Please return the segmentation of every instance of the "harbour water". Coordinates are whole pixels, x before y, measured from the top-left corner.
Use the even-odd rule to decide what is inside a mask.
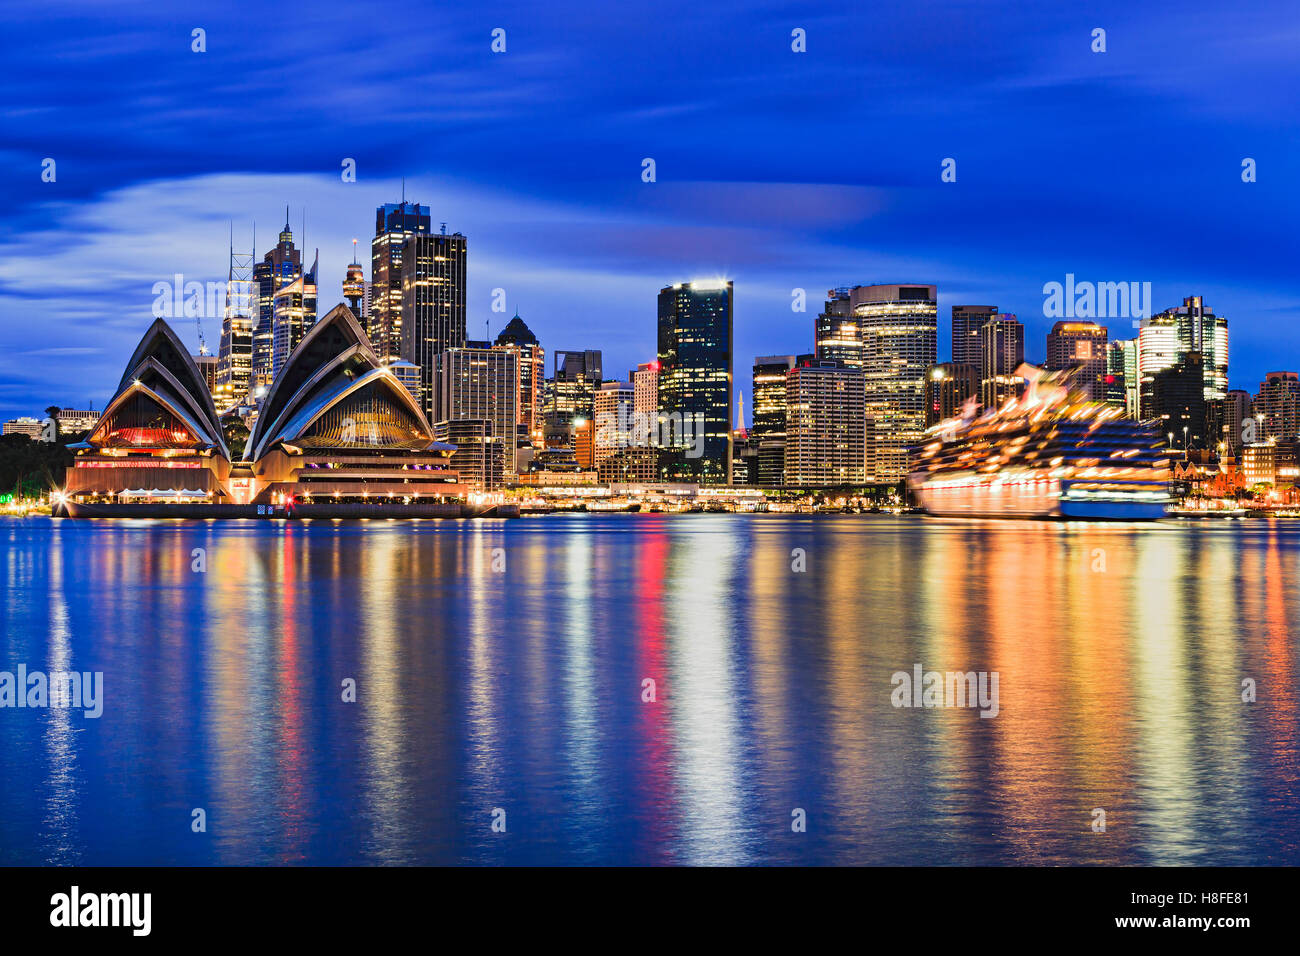
[[[1300,864],[1300,697],[1297,641],[1300,522],[1170,520],[1135,526],[874,516],[567,514],[508,521],[237,521],[0,519],[2,670],[103,672],[103,715],[93,719],[72,708],[0,707],[0,864],[858,864]],[[893,674],[926,671],[997,674],[997,716],[969,707],[897,707]]]

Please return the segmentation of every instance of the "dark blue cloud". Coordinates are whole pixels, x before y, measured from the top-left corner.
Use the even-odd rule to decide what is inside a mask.
[[[737,281],[737,377],[752,355],[809,349],[813,313],[791,313],[790,290],[876,281],[935,281],[944,308],[965,298],[993,302],[1027,321],[1031,358],[1043,354],[1042,284],[1072,272],[1084,279],[1152,281],[1158,308],[1198,293],[1231,321],[1231,380],[1252,389],[1267,369],[1297,366],[1296,204],[1300,21],[1294,2],[1244,5],[1097,3],[1083,11],[1052,3],[798,4],[791,3],[517,4],[211,4],[161,11],[156,3],[70,4],[6,9],[7,67],[0,75],[0,226],[0,379],[31,390],[0,389],[0,416],[106,396],[148,315],[148,287],[178,271],[221,279],[226,222],[269,239],[285,202],[308,207],[308,245],[322,247],[322,301],[334,302],[353,236],[366,240],[375,203],[394,199],[400,184],[470,238],[471,329],[490,319],[488,290],[505,285],[549,348],[605,348],[608,370],[627,369],[653,352],[653,299],[661,282],[722,273]],[[356,158],[361,181],[346,188],[337,179],[342,157]],[[958,182],[940,183],[940,160],[957,159]],[[58,183],[40,182],[42,158],[58,160]],[[655,157],[659,182],[640,183],[642,158]],[[1240,182],[1242,158],[1258,161],[1259,182]],[[508,31],[505,55],[489,51],[494,27]],[[790,52],[790,31],[806,30],[808,53]],[[1107,53],[1090,52],[1092,29],[1106,29]],[[193,28],[206,30],[207,53],[190,52]]]

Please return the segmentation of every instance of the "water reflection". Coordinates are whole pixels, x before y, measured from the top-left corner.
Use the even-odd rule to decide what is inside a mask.
[[[0,863],[589,863],[1300,863],[1300,779],[1294,581],[1300,568],[1300,525],[1256,522],[1167,523],[1143,527],[873,518],[579,515],[509,522],[62,522],[4,519],[3,670],[104,670],[106,709],[98,721],[68,710],[0,709]],[[998,671],[1001,713],[991,720],[968,708],[893,708],[890,675],[918,664],[931,671]],[[206,810],[207,832],[192,832],[192,809]],[[1106,832],[1093,832],[1093,809],[1105,809]],[[1243,681],[1253,681],[1258,700],[1242,702]],[[795,810],[806,814],[806,833],[791,828]],[[491,828],[496,808],[505,810],[505,832]]]

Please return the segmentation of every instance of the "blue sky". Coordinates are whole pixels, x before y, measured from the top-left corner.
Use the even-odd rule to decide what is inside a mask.
[[[375,10],[325,1],[299,5],[114,3],[8,7],[0,19],[9,44],[0,74],[0,417],[37,413],[49,404],[102,407],[151,316],[155,281],[224,279],[230,219],[240,244],[269,249],[289,203],[294,234],[320,253],[322,311],[338,301],[354,236],[365,251],[376,205],[407,195],[469,238],[469,333],[496,332],[516,307],[548,350],[602,348],[609,377],[653,356],[656,291],[667,282],[722,275],[736,282],[736,377],[746,388],[754,355],[810,351],[813,320],[827,287],[875,282],[935,282],[941,297],[940,359],[947,357],[949,306],[963,302],[995,304],[1026,322],[1029,359],[1044,357],[1043,284],[1073,273],[1082,281],[1151,281],[1157,309],[1197,293],[1230,322],[1230,380],[1253,391],[1265,370],[1300,367],[1295,184],[1300,176],[1300,7],[1294,3],[1037,3],[385,4]],[[507,315],[491,312],[491,289],[506,289]],[[940,182],[943,158],[957,159],[957,182]],[[791,312],[793,288],[807,289],[808,312]],[[343,158],[356,158],[358,182],[341,182]],[[1244,157],[1257,161],[1258,182],[1240,181]],[[656,159],[657,183],[641,182],[643,158]],[[807,53],[791,52],[792,29],[806,30]],[[193,28],[206,30],[206,53],[190,52]],[[492,29],[506,30],[506,53],[490,51]],[[57,161],[57,181],[41,182],[43,158]],[[1092,53],[1092,29],[1106,30],[1106,53]],[[196,345],[194,322],[177,321],[178,332]],[[1133,335],[1129,321],[1115,320],[1112,337]],[[215,346],[220,320],[211,317],[204,332]]]

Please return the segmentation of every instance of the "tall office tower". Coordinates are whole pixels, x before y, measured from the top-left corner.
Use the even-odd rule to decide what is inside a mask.
[[[635,387],[632,383],[609,381],[601,384],[593,396],[593,419],[595,427],[593,441],[593,467],[598,469],[604,461],[625,448],[638,437],[628,433],[635,404]]]
[[[1252,397],[1247,390],[1233,389],[1228,392],[1225,401],[1225,413],[1220,437],[1223,453],[1236,457],[1240,455],[1244,443],[1243,426],[1245,419],[1252,417]],[[1257,433],[1254,440],[1258,440]]]
[[[868,480],[895,482],[903,479],[907,472],[907,450],[921,442],[925,428],[925,383],[928,370],[937,363],[937,318],[935,285],[895,284],[858,287],[852,290],[852,306],[862,326],[867,418],[870,423],[868,445]]]
[[[1187,353],[1195,351],[1202,355],[1205,374],[1205,400],[1221,407],[1227,393],[1228,375],[1228,331],[1226,318],[1214,314],[1212,310],[1205,308],[1201,296],[1184,298],[1182,306],[1165,310],[1144,321],[1139,337],[1139,370],[1143,396],[1149,398],[1151,380],[1157,372],[1180,362]],[[1143,417],[1147,417],[1144,404]]]
[[[629,373],[629,379],[634,387],[634,414],[644,415],[652,423],[657,422],[658,410],[658,384],[659,366],[657,362],[640,363],[635,371]]]
[[[1180,347],[1179,325],[1176,315],[1161,313],[1144,320],[1138,336],[1137,356],[1139,383],[1139,418],[1145,420],[1153,418],[1152,405],[1152,384],[1156,374],[1177,364],[1185,350]]]
[[[517,355],[519,378],[519,426],[527,440],[536,448],[542,448],[544,431],[543,424],[543,384],[545,376],[545,354],[537,338],[517,313],[495,338],[495,346],[515,349]]]
[[[1203,387],[1205,371],[1203,358],[1199,352],[1192,351],[1184,354],[1179,362],[1156,373],[1153,377],[1151,393],[1152,419],[1157,422],[1170,447],[1186,449],[1207,447],[1207,404]]]
[[[463,345],[450,348],[438,355],[436,361],[436,379],[438,386],[433,421],[438,422],[465,420],[484,420],[492,422],[492,435],[501,440],[505,449],[505,469],[510,475],[516,472],[515,456],[517,425],[519,420],[518,351],[508,346],[496,347],[485,341],[469,341]]]
[[[403,358],[427,369],[433,368],[432,354],[427,361],[408,357],[402,350],[403,301],[404,295],[403,267],[407,240],[432,233],[429,207],[414,203],[403,202],[395,204],[390,203],[377,207],[375,232],[371,242],[371,297],[369,323],[366,327],[372,346],[383,362]]]
[[[1023,390],[1024,380],[1014,374],[1016,369],[1024,362],[1024,326],[1016,320],[1015,314],[998,314],[984,324],[979,331],[980,348],[982,360],[980,370],[980,395],[982,404],[987,408],[999,408],[1007,399],[1019,396]]]
[[[952,323],[951,338],[953,363],[969,365],[978,369],[981,365],[981,357],[978,334],[984,323],[998,314],[997,306],[973,305],[953,305],[951,312]]]
[[[288,223],[288,210],[286,206],[286,225],[279,235],[277,245],[265,255],[262,261],[253,267],[253,282],[256,298],[256,313],[253,331],[250,388],[253,398],[259,400],[273,380],[273,347],[274,297],[278,291],[302,277],[301,253],[294,247],[293,236]]]
[[[253,276],[255,251],[245,254],[235,252],[232,238],[230,252],[221,338],[219,343],[214,402],[219,414],[249,400],[248,395],[252,365],[253,319],[257,306],[257,288]]]
[[[1074,385],[1087,393],[1092,401],[1105,401],[1108,369],[1108,329],[1089,320],[1057,321],[1047,336],[1047,370],[1078,369],[1073,380]]]
[[[1300,377],[1295,372],[1278,371],[1267,373],[1254,400],[1253,410],[1256,421],[1256,441],[1274,439],[1278,442],[1293,441],[1300,437]]]
[[[1107,403],[1123,409],[1126,418],[1138,419],[1139,378],[1138,369],[1138,339],[1109,342],[1107,348],[1107,367],[1105,397]]]
[[[192,357],[211,395],[215,396],[217,391],[218,357],[208,354],[197,354]]]
[[[681,283],[661,288],[658,297],[658,344],[660,413],[667,417],[668,478],[687,478],[709,483],[730,483],[732,462],[732,370],[734,286],[729,280]]]
[[[466,237],[459,233],[449,235],[444,232],[431,235],[418,235],[408,238],[402,253],[402,294],[400,318],[400,358],[421,367],[421,399],[429,414],[433,413],[433,397],[439,388],[436,378],[437,355],[466,343],[466,272],[467,254]],[[394,331],[390,326],[389,335],[390,348]]]
[[[866,482],[866,396],[864,370],[837,362],[814,360],[797,365],[788,372],[786,388],[786,427],[784,477],[785,484],[803,487],[854,484]]]
[[[978,370],[975,366],[959,363],[942,363],[932,367],[927,374],[926,385],[926,422],[927,428],[961,414],[964,406],[972,400],[978,401],[980,380]]]
[[[279,375],[289,356],[310,329],[314,326],[317,313],[317,290],[316,279],[318,264],[318,254],[311,270],[303,273],[292,282],[280,288],[273,296],[272,317],[272,379]]]
[[[817,316],[815,324],[815,355],[818,360],[838,361],[856,367],[861,367],[863,346],[860,322],[852,310],[852,289],[848,286],[827,291],[828,299],[821,314]]]
[[[357,261],[357,256],[356,252],[357,240],[353,239],[354,252],[353,261],[348,265],[343,283],[343,294],[348,303],[350,308],[362,329],[368,329],[367,300],[367,293],[364,269]]]
[[[811,362],[815,356],[775,355],[756,357],[752,372],[752,426],[749,432],[750,441],[757,447],[755,474],[750,476],[749,483],[767,486],[778,486],[784,484],[784,469],[786,438],[786,415],[787,375],[800,361]]]
[[[594,415],[593,398],[595,390],[603,380],[602,365],[602,354],[600,350],[573,351],[569,350],[558,350],[554,356],[554,373],[551,382],[550,399],[547,409],[547,416],[556,426],[571,427],[578,421],[589,421]]]

